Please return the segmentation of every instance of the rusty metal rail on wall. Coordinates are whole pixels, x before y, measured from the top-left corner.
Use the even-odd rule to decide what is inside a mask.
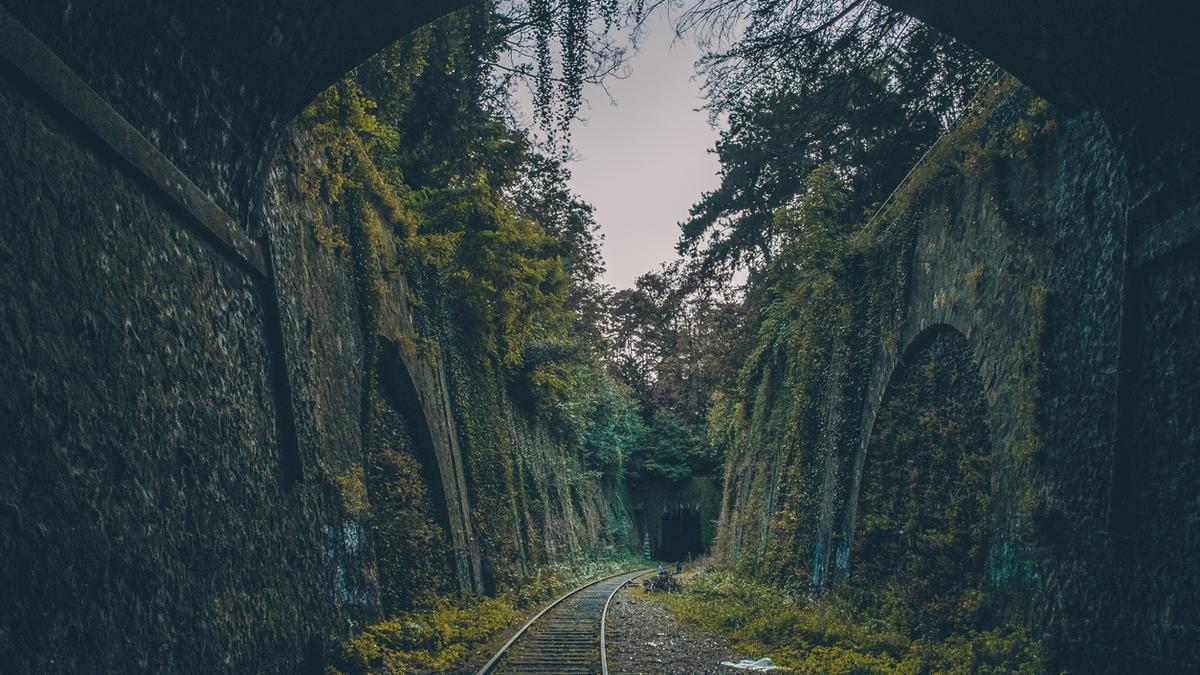
[[[26,84],[51,103],[52,111],[66,116],[102,149],[164,201],[169,209],[177,212],[190,231],[253,281],[262,300],[264,338],[270,362],[271,393],[275,403],[276,425],[281,451],[281,481],[286,489],[303,478],[291,384],[287,366],[282,323],[272,267],[262,245],[249,236],[235,220],[51,50],[0,5],[0,75],[11,71],[17,82]]]
[[[114,153],[142,178],[148,181],[178,208],[186,214],[203,236],[211,240],[241,267],[265,280],[267,273],[262,250],[221,207],[197,186],[154,145],[139,132],[76,73],[4,8],[0,6],[0,57],[45,95],[51,99],[110,151]]]

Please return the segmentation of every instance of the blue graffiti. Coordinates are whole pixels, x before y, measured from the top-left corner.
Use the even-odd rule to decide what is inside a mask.
[[[849,544],[847,540],[841,539],[838,544],[835,556],[835,566],[838,571],[843,573],[848,570],[849,556]]]
[[[812,580],[813,586],[819,588],[822,584],[822,559],[821,555],[822,551],[822,541],[817,540],[814,550],[814,556],[812,574]]]

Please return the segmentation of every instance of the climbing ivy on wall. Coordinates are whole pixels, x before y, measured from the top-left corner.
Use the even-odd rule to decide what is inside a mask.
[[[806,191],[793,207],[778,211],[773,218],[784,242],[776,262],[764,271],[759,289],[751,289],[751,300],[761,305],[755,341],[738,383],[741,402],[728,408],[712,435],[724,437],[730,457],[726,483],[750,472],[752,494],[740,495],[732,529],[743,532],[735,551],[747,567],[784,583],[802,585],[809,579],[807,560],[811,554],[822,495],[821,480],[828,434],[841,432],[846,423],[831,419],[829,409],[842,406],[863,386],[869,363],[869,348],[895,322],[899,276],[909,251],[911,230],[905,221],[876,221],[865,227],[851,225],[844,212],[849,186],[831,163],[817,168],[806,181]]]
[[[825,586],[836,567],[844,575],[845,561],[835,562],[843,542],[820,540],[819,532],[842,530],[857,448],[862,444],[860,423],[869,381],[880,353],[899,351],[917,230],[914,216],[932,199],[967,179],[974,184],[993,185],[1002,177],[1001,162],[1027,157],[1040,137],[1055,130],[1055,112],[1009,77],[985,87],[971,113],[964,117],[910,174],[880,212],[859,212],[849,206],[862,198],[847,196],[854,188],[843,167],[826,163],[809,174],[788,204],[772,212],[773,260],[752,273],[746,302],[757,309],[753,345],[736,386],[717,393],[708,431],[724,447],[726,492],[718,550],[755,575],[801,590]],[[1029,338],[1013,348],[1021,374],[1023,443],[1017,455],[1034,460],[1041,446],[1037,407],[1044,307],[1051,290],[1040,284],[1031,290],[1029,303],[1033,313]],[[981,443],[977,428],[928,416],[924,422],[963,432],[962,436],[908,430],[909,438],[888,437],[915,450],[917,439],[946,444],[940,452]],[[954,622],[985,613],[980,587],[967,580],[961,588],[943,590],[952,597]],[[910,587],[888,594],[898,606],[922,605],[928,597]],[[1023,498],[1024,520],[1035,521],[1044,507],[1042,496],[1032,491]],[[1010,224],[1016,242],[1033,241],[1036,226],[1014,217]],[[987,270],[977,264],[963,279],[968,293],[976,292]],[[950,513],[965,514],[967,501],[942,504]],[[869,587],[879,590],[899,582],[874,576]],[[975,527],[959,523],[962,533]],[[909,582],[925,573],[913,571]],[[927,621],[919,611],[915,622]]]
[[[965,337],[951,330],[938,331],[927,346],[906,357],[896,371],[874,424],[861,480],[850,593],[857,593],[864,603],[893,603],[886,609],[910,615],[911,627],[918,632],[944,635],[953,629],[981,628],[986,617],[986,567],[990,513],[992,449],[988,434],[982,383]]]
[[[448,525],[439,514],[440,480],[416,438],[428,412],[387,399],[378,385],[382,334],[442,372],[463,465],[474,537],[467,546],[478,550],[485,592],[518,587],[535,567],[619,540],[630,531],[622,497],[625,457],[640,428],[628,392],[606,376],[587,337],[597,333],[595,279],[602,267],[590,208],[565,188],[569,175],[557,159],[541,155],[507,113],[502,85],[492,78],[490,67],[507,34],[489,5],[455,13],[390,47],[318,97],[302,116],[299,137],[310,159],[296,179],[300,193],[315,205],[312,238],[353,269],[366,354],[363,433],[370,440],[364,467],[351,467],[337,483],[352,516],[371,523],[387,611],[425,606],[453,588],[454,568],[467,552],[449,552]],[[386,308],[411,307],[416,334],[381,324]]]
[[[366,468],[369,501],[367,517],[376,534],[376,559],[379,570],[381,591],[384,609],[389,612],[432,605],[438,596],[451,590],[453,576],[449,570],[446,548],[446,533],[436,514],[438,507],[432,500],[420,463],[415,454],[415,440],[409,427],[413,420],[407,420],[391,407],[381,403],[378,412],[377,435]]]

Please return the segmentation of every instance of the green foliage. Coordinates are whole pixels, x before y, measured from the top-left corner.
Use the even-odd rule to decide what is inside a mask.
[[[563,332],[575,317],[565,304],[574,286],[569,273],[581,274],[581,283],[592,283],[599,266],[590,209],[570,196],[565,187],[567,173],[555,162],[533,152],[523,132],[510,127],[493,101],[499,95],[489,77],[489,64],[500,44],[493,16],[483,9],[470,9],[452,15],[398,43],[319,96],[303,117],[319,159],[299,180],[303,194],[334,209],[333,219],[319,213],[314,235],[333,250],[349,248],[349,226],[365,229],[371,254],[384,269],[428,266],[439,272],[462,317],[462,325],[480,354],[511,366],[519,363],[524,345],[537,334]],[[351,209],[348,191],[359,195],[363,208]],[[385,216],[386,224],[372,223],[366,214],[376,212]],[[385,235],[395,239],[395,247],[384,241]]]
[[[445,672],[463,666],[470,656],[473,648],[516,622],[523,615],[508,598],[483,598],[471,603],[442,600],[429,612],[401,615],[373,625],[343,644],[337,672],[354,673],[382,672],[399,674],[412,673]]]
[[[644,433],[644,427],[629,389],[615,382],[592,364],[555,362],[536,366],[531,377],[539,400],[550,418],[551,424],[582,456],[588,467],[614,478],[622,476],[626,458]]]
[[[509,192],[523,216],[533,219],[551,235],[558,244],[557,254],[570,281],[565,306],[571,313],[571,334],[578,336],[583,346],[596,353],[603,353],[605,338],[601,325],[608,319],[610,289],[600,281],[604,266],[600,248],[601,236],[593,207],[569,191],[568,182],[571,173],[559,161],[535,154],[530,157],[517,186]]]
[[[1001,160],[1025,157],[1037,139],[1057,129],[1057,115],[1049,105],[1013,77],[1006,75],[981,90],[974,106],[929,151],[922,163],[912,168],[902,184],[897,186],[886,209],[892,213],[902,213],[916,206],[923,198],[939,188],[949,185],[957,178],[967,176],[982,184],[994,182],[995,170]]]
[[[1043,369],[1043,357],[1050,288],[1044,283],[1038,282],[1031,290],[1028,303],[1029,315],[1026,335],[1014,346],[1011,356],[1017,369],[1018,419],[1021,430],[1021,438],[1013,453],[1018,459],[1035,465],[1044,459],[1044,438],[1041,406]],[[1023,527],[1031,534],[1047,534],[1053,519],[1054,499],[1047,487],[1030,480],[1018,501],[1018,513]]]
[[[901,604],[900,611],[914,622],[912,630],[939,636],[957,627],[980,627],[988,622],[986,574],[991,494],[991,457],[982,384],[965,337],[945,333],[899,367],[875,422],[861,481],[852,586],[865,589],[863,602],[874,602],[875,589],[886,588],[888,601]]]
[[[329,249],[343,251],[349,248],[351,236],[348,228],[359,223],[345,216],[347,190],[372,189],[389,197],[389,203],[395,204],[396,200],[369,159],[373,153],[392,151],[397,147],[398,138],[394,131],[381,124],[375,114],[377,104],[365,95],[361,88],[351,80],[345,80],[324,91],[303,113],[301,118],[308,128],[319,157],[314,161],[303,165],[297,179],[298,189],[310,202],[329,205],[330,209],[344,209],[332,219],[322,208],[314,213],[314,235],[318,242]]]
[[[370,509],[365,481],[365,471],[361,465],[356,465],[346,473],[335,477],[342,500],[343,510],[354,517],[363,517],[369,515]]]
[[[753,43],[754,35],[789,34],[789,51],[799,42],[811,43],[810,51],[767,61],[789,72],[779,77],[764,75],[729,90],[709,90],[713,105],[728,111],[728,125],[714,149],[721,160],[721,184],[692,207],[691,216],[683,225],[678,250],[694,257],[699,276],[729,278],[736,270],[749,268],[752,274],[769,266],[784,244],[775,214],[808,191],[809,177],[822,164],[832,164],[849,189],[845,215],[853,222],[867,209],[876,207],[962,108],[992,68],[969,50],[921,25],[900,26],[890,10],[860,7],[856,11],[886,15],[881,30],[888,34],[887,24],[899,31],[886,49],[876,43],[826,42],[843,24],[835,24],[830,31],[790,35],[812,18],[797,10],[797,5],[831,5],[825,0],[806,0],[796,3],[730,3],[735,13],[752,4],[759,8],[747,28],[748,40],[732,50],[771,51],[779,47]],[[786,64],[793,59],[816,58],[818,52],[839,63],[790,71]],[[856,48],[873,53],[870,59],[837,61]],[[709,70],[710,79],[728,79],[733,73]],[[874,31],[875,24],[855,28]],[[709,57],[720,63],[727,57]]]
[[[747,142],[760,143],[769,160],[748,168],[734,163],[726,174],[731,189],[752,196],[760,183],[781,191],[780,206],[758,213],[766,244],[756,253],[751,238],[725,242],[759,256],[745,293],[755,321],[751,346],[737,382],[715,393],[708,417],[709,435],[726,452],[726,521],[718,549],[737,557],[738,570],[768,584],[758,588],[811,591],[838,574],[817,536],[827,526],[837,538],[856,448],[860,447],[862,401],[879,349],[899,350],[917,225],[913,214],[948,187],[991,182],[1005,161],[1030,155],[1037,137],[1054,129],[1054,112],[1009,77],[982,91],[978,109],[967,115],[905,180],[882,213],[863,208],[879,201],[853,163],[830,152],[798,181],[781,170],[789,161],[812,162],[813,154],[797,158],[786,147],[775,157],[767,139],[777,138],[786,117],[771,111],[745,130]],[[717,595],[711,603],[679,598],[683,612],[739,635],[750,652],[772,654],[801,672],[989,672],[1040,669],[1040,657],[1025,637],[997,628],[989,607],[987,565],[991,505],[990,448],[981,386],[969,354],[942,352],[917,356],[895,383],[876,419],[861,481],[848,576],[818,601],[798,601],[800,616],[784,609],[782,622],[735,619],[755,606],[733,606],[739,593]],[[1051,291],[1039,283],[1029,293],[1029,334],[1012,347],[1020,404],[1019,440],[1011,455],[1035,465],[1042,452],[1039,398],[1045,306]],[[1017,507],[1023,523],[1035,530],[1046,525],[1055,505],[1045,489],[1033,487],[1020,497]],[[981,263],[963,275],[967,300],[975,304],[991,273]],[[1019,245],[1032,245],[1036,226],[1006,217]],[[788,622],[824,627],[833,634],[794,632]],[[721,235],[738,236],[731,219],[718,228]],[[872,645],[873,637],[884,637],[893,645]],[[718,249],[693,250],[701,259]]]
[[[422,476],[420,465],[410,451],[398,449],[383,444],[371,452],[368,469],[368,482],[371,498],[371,507],[368,520],[373,531],[384,606],[389,611],[431,604],[438,594],[448,591],[450,580],[445,550],[447,535],[434,517],[435,509]]]
[[[731,293],[708,287],[694,288],[688,284],[688,271],[678,264],[671,264],[638,277],[634,288],[617,292],[612,298],[609,361],[615,375],[631,387],[641,402],[645,416],[668,409],[691,422],[702,423],[706,415],[712,392],[735,379],[740,357],[745,353],[747,307]]]
[[[718,390],[713,394],[709,411],[706,421],[706,428],[709,442],[719,448],[729,447],[734,441],[739,433],[745,430],[742,425],[744,418],[744,405],[726,392]]]
[[[384,309],[404,303],[411,308],[418,335],[395,336],[443,369],[462,453],[485,590],[495,592],[521,585],[532,564],[590,546],[575,539],[586,525],[614,536],[629,529],[625,513],[594,513],[620,501],[623,460],[642,427],[629,393],[602,374],[597,345],[606,297],[597,280],[602,267],[592,208],[570,192],[562,162],[539,154],[505,109],[507,84],[495,80],[493,66],[514,27],[489,4],[454,13],[388,48],[318,97],[301,118],[311,160],[297,179],[298,191],[315,206],[313,238],[350,264],[354,274],[365,345],[364,433],[371,439],[365,470],[356,468],[337,479],[347,513],[370,523],[387,613],[433,606],[436,628],[409,633],[407,624],[396,624],[362,639],[359,660],[402,670],[416,663],[445,665],[456,659],[445,636],[490,630],[492,618],[472,619],[438,597],[453,591],[444,519],[428,465],[423,467],[410,424],[426,424],[422,412],[395,414],[374,383],[380,335],[392,335],[397,327],[378,325]],[[570,354],[542,358],[545,345],[568,345]],[[482,613],[503,621],[504,606],[480,605]],[[538,414],[532,423],[520,406],[527,394]],[[585,1],[571,4],[593,17],[597,8]],[[575,78],[582,54],[568,58]],[[551,34],[589,29],[551,26]],[[378,645],[392,640],[408,655]],[[403,288],[406,298],[386,297]]]
[[[479,651],[503,631],[516,625],[544,603],[583,582],[634,567],[641,562],[630,558],[627,551],[607,548],[594,554],[539,568],[521,584],[494,597],[477,597],[439,600],[429,609],[404,613],[372,625],[351,638],[338,642],[338,648],[331,657],[333,671],[350,675],[382,672],[398,674],[454,671],[465,667],[472,659],[480,656]]]
[[[736,379],[740,356],[746,347],[747,306],[728,294],[685,286],[686,274],[679,265],[668,265],[639,277],[634,288],[618,292],[613,297],[608,359],[610,372],[629,388],[638,403],[642,424],[625,466],[636,507],[644,516],[640,524],[656,546],[661,544],[661,514],[685,507],[700,514],[702,543],[712,542],[713,524],[719,514],[719,472],[722,450],[705,434],[705,424],[721,386]]]
[[[761,575],[804,586],[814,546],[812,525],[820,516],[821,477],[830,437],[840,439],[838,447],[854,447],[857,429],[844,425],[829,429],[830,410],[854,417],[879,346],[897,350],[917,227],[909,215],[938,188],[966,176],[986,182],[997,161],[1027,154],[1035,137],[1054,129],[1054,114],[1009,77],[982,92],[978,108],[965,117],[929,154],[891,198],[886,212],[875,214],[863,225],[861,182],[839,162],[819,164],[793,193],[786,206],[770,214],[774,256],[750,276],[746,302],[757,309],[754,339],[737,384],[720,391],[721,413],[710,417],[710,433],[729,455],[730,481],[748,472],[776,471],[767,462],[779,462],[780,479],[770,502],[774,517],[760,530],[767,494],[738,495],[730,531],[761,532],[761,537],[741,536],[737,542],[725,542],[755,563]],[[987,273],[982,267],[972,270],[964,281],[969,297]],[[1036,414],[1028,414],[1025,426],[1032,430],[1026,447],[1037,449]],[[1036,378],[1031,374],[1028,399],[1036,402]],[[1037,355],[1036,348],[1021,345],[1020,352]],[[761,480],[750,486],[759,491]]]
[[[777,587],[720,569],[689,579],[683,592],[662,597],[662,601],[680,618],[732,639],[737,652],[756,658],[768,655],[778,664],[797,673],[1044,673],[1042,648],[1018,629],[964,630],[935,640],[914,635],[890,618],[861,611],[839,596],[827,594],[815,599],[781,593]]]
[[[913,87],[912,82],[897,77],[894,71],[900,65],[909,65],[924,81],[926,98],[916,105],[933,110],[942,109],[947,98],[952,100],[977,73],[981,59],[968,50],[932,30],[903,11],[883,3],[854,0],[694,0],[681,13],[676,29],[698,31],[701,43],[711,45],[700,64],[711,106],[726,111],[750,91],[783,88],[797,84],[812,85],[825,79],[846,79],[851,92],[862,79],[892,80],[897,87]]]
[[[1040,415],[1043,365],[1042,356],[1045,346],[1045,335],[1050,289],[1045,283],[1039,282],[1031,289],[1028,305],[1028,328],[1025,336],[1013,349],[1012,360],[1018,367],[1019,416],[1024,438],[1016,453],[1018,457],[1028,460],[1040,459],[1042,452],[1042,422]]]
[[[846,224],[847,185],[830,163],[816,168],[805,181],[806,190],[791,208],[779,210],[774,216],[783,245],[777,258],[756,279],[747,301],[759,306],[757,329],[737,383],[721,394],[722,414],[710,417],[710,436],[721,439],[724,450],[732,455],[744,447],[761,448],[765,451],[755,455],[757,462],[776,461],[781,468],[774,516],[765,530],[754,522],[766,520],[747,508],[734,515],[747,519],[736,526],[762,532],[746,553],[757,558],[760,573],[786,583],[806,576],[813,543],[813,523],[819,507],[819,484],[814,484],[825,427],[828,406],[840,404],[836,393],[862,371],[848,349],[860,338],[850,330],[869,313],[875,287],[860,270],[877,256],[893,254]],[[764,504],[766,495],[738,495],[741,504]],[[769,470],[761,462],[756,470]]]
[[[687,421],[672,411],[660,411],[650,418],[629,457],[628,472],[631,480],[644,482],[652,480],[658,480],[676,483],[697,475],[705,475],[719,464],[719,451],[707,441],[701,426]]]
[[[507,365],[516,365],[527,342],[539,329],[545,330],[567,321],[564,306],[569,283],[557,252],[558,242],[534,221],[519,215],[481,180],[466,187],[429,192],[420,203],[427,231],[442,235],[453,234],[454,246],[447,256],[427,256],[424,261],[435,264],[448,281],[448,288],[464,315],[462,325],[476,340],[485,353],[497,355]]]

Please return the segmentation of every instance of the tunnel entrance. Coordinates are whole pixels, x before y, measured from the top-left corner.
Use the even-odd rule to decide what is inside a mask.
[[[659,545],[653,553],[654,558],[661,561],[675,561],[686,560],[704,553],[706,549],[702,536],[700,512],[696,509],[684,507],[668,510],[661,515]]]
[[[944,325],[929,330],[916,340],[896,368],[872,430],[862,472],[851,580],[871,603],[905,608],[914,627],[934,634],[987,622],[986,568],[991,500],[991,452],[982,381],[965,336]]]

